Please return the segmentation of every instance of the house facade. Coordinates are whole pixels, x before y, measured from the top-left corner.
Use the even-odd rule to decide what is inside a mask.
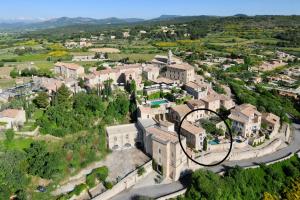
[[[268,130],[269,132],[269,137],[272,138],[279,132],[280,126],[280,117],[277,116],[277,115],[270,113],[263,113],[262,116],[262,124],[266,125],[267,132]]]
[[[17,130],[22,126],[23,126],[26,121],[26,114],[24,110],[12,109],[7,109],[0,112],[0,128],[5,129],[10,129]]]
[[[192,95],[195,99],[200,99],[206,97],[208,94],[208,89],[209,85],[207,84],[202,84],[194,82],[189,82],[185,84],[185,90],[186,90],[188,94]]]
[[[166,66],[166,68],[165,77],[172,80],[178,80],[183,84],[190,82],[195,80],[195,74],[193,66],[190,65],[186,63],[181,63],[183,64],[171,64]]]
[[[55,74],[60,75],[58,76],[63,76],[65,78],[72,78],[76,79],[84,75],[84,68],[81,66],[77,64],[73,63],[65,63],[59,62],[55,64],[54,70]]]
[[[195,150],[200,151],[198,150],[203,150],[204,140],[204,139],[206,136],[206,131],[201,127],[196,126],[190,122],[186,121],[185,120],[182,124],[180,132],[182,135],[186,137],[187,146]]]
[[[141,142],[141,139],[139,130],[136,124],[126,124],[124,125],[120,125],[108,127],[106,128],[107,142],[108,148],[114,150],[121,150],[128,149],[134,147],[139,142]]]
[[[158,76],[159,78],[160,69],[159,67],[152,65],[145,65],[147,66],[143,66],[143,75],[147,80],[154,81],[154,82],[157,81]]]
[[[173,180],[178,180],[182,172],[185,168],[187,164],[187,158],[184,153],[180,145],[177,134],[174,131],[174,125],[168,123],[167,125],[160,124],[154,127],[150,127],[146,129],[146,135],[150,136],[151,140],[151,151],[146,153],[150,154],[156,164],[155,167],[157,171],[161,173],[165,177],[167,177]],[[181,141],[184,149],[186,149],[186,139],[182,136]]]
[[[232,129],[240,134],[244,137],[247,138],[252,137],[257,134],[261,127],[261,121],[262,115],[261,113],[257,111],[256,107],[250,104],[243,104],[239,106],[237,106],[231,110],[231,113],[228,118],[232,120]]]
[[[111,80],[112,85],[113,84],[125,84],[132,81],[133,80],[135,81],[138,89],[143,87],[142,86],[142,66],[139,64],[134,64],[130,65],[124,65],[118,66],[114,68],[108,68],[103,70],[97,71],[96,70],[92,71],[92,73],[86,76],[85,77],[85,82],[88,87],[92,88],[97,86],[98,85],[103,85],[106,81]]]

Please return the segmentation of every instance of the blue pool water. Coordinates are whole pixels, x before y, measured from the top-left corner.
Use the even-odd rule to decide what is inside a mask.
[[[219,144],[219,141],[217,140],[212,140],[208,142],[210,145],[215,145]]]
[[[151,106],[155,106],[163,104],[168,103],[168,101],[164,99],[160,100],[157,100],[153,101],[149,104],[151,104]]]

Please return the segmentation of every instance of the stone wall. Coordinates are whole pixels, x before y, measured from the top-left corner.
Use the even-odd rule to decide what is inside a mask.
[[[184,195],[187,190],[185,187],[184,189],[177,191],[173,193],[162,196],[156,199],[157,200],[166,200],[178,197],[179,196]]]
[[[106,191],[103,193],[93,198],[95,200],[107,200],[111,198],[121,192],[131,187],[135,184],[140,180],[146,176],[153,171],[152,166],[152,160],[150,160],[150,161],[143,165],[145,172],[143,175],[139,176],[137,172],[138,171],[137,169],[129,174],[119,182],[111,189]]]
[[[260,149],[252,150],[253,151],[236,152],[236,153],[234,152],[229,156],[229,160],[240,160],[252,158],[256,157],[260,157],[265,155],[270,154],[276,151],[276,150],[281,144],[281,140],[277,139],[273,141],[269,144],[269,145]]]
[[[285,135],[285,141],[288,142],[289,142],[289,139],[291,134],[289,133],[291,133],[290,129],[290,125],[286,123],[285,126],[285,131],[284,129]]]
[[[31,137],[37,136],[39,133],[39,128],[38,126],[35,130],[26,132],[16,132],[16,135],[26,136]]]
[[[281,140],[277,139],[276,139],[273,141],[267,146],[260,149],[245,151],[231,152],[228,159],[226,159],[232,161],[248,159],[252,158],[259,157],[275,152],[277,148],[281,145]],[[206,154],[202,162],[201,158],[196,159],[198,160],[202,163],[207,164],[215,163],[220,161],[226,156],[227,152],[222,152],[216,153],[210,153]]]

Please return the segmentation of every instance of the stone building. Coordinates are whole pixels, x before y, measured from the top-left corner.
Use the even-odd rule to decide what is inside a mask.
[[[275,136],[278,132],[280,127],[280,117],[277,116],[277,115],[270,113],[263,113],[262,116],[262,124],[265,124],[266,126],[267,131],[269,131],[269,137],[271,138]]]
[[[190,82],[195,80],[195,76],[194,67],[186,63],[181,63],[183,64],[171,64],[166,66],[166,68],[165,77],[172,80],[178,80],[183,84]]]
[[[157,81],[158,76],[159,78],[160,69],[159,67],[152,65],[145,65],[147,66],[143,66],[143,75],[147,80],[154,81],[154,82]]]
[[[12,109],[7,109],[0,112],[0,128],[3,129],[12,129],[17,130],[22,126],[23,126],[26,121],[26,115],[24,110]]]
[[[232,129],[240,134],[244,137],[247,138],[252,137],[256,135],[260,129],[261,125],[261,121],[262,115],[261,113],[257,111],[256,107],[250,104],[243,104],[239,106],[237,106],[231,110],[231,113],[228,118],[232,120]]]
[[[200,99],[206,97],[208,94],[208,88],[211,86],[208,84],[202,84],[194,82],[190,82],[186,83],[184,87],[188,94],[192,95],[195,99]]]
[[[137,143],[140,143],[142,139],[138,128],[136,124],[126,124],[124,125],[120,125],[108,127],[106,129],[107,140],[108,148],[114,150],[121,150],[130,148],[135,147]]]
[[[103,85],[106,81],[111,80],[112,85],[113,84],[122,84],[124,85],[133,80],[135,81],[138,89],[142,88],[142,66],[139,64],[132,64],[128,65],[124,65],[118,66],[114,68],[108,68],[103,70],[97,71],[92,71],[92,73],[86,76],[85,77],[85,81],[87,86],[91,88],[95,87],[98,85]]]
[[[65,63],[59,62],[55,64],[54,70],[55,74],[60,75],[58,76],[63,76],[65,78],[72,78],[76,79],[84,75],[84,68],[81,66],[77,64],[73,63]]]
[[[156,164],[154,167],[159,172],[165,177],[169,178],[173,180],[178,180],[180,176],[182,171],[186,168],[187,164],[187,158],[181,148],[177,135],[174,131],[174,124],[167,122],[162,122],[157,125],[152,127],[145,128],[145,133],[146,137],[150,138],[151,148],[146,149],[146,153],[150,154]],[[181,137],[181,141],[184,149],[186,149],[186,139],[183,137]]]
[[[201,127],[196,126],[190,122],[186,121],[185,120],[182,124],[180,132],[182,135],[186,137],[187,146],[195,150],[203,150],[204,140],[204,139],[206,136],[206,131]]]

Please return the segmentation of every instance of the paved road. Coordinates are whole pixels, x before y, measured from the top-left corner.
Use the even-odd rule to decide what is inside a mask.
[[[292,142],[287,147],[277,151],[277,152],[262,157],[245,160],[239,161],[229,161],[225,162],[218,166],[206,168],[207,169],[217,173],[222,171],[226,168],[223,167],[237,166],[236,165],[243,167],[247,167],[255,165],[258,163],[267,163],[288,155],[290,153],[294,153],[300,151],[300,124],[292,124],[295,129],[293,135]],[[176,191],[184,188],[184,186],[178,181],[172,183],[163,185],[158,185],[140,188],[135,189],[133,188],[124,191],[111,199],[113,200],[131,200],[134,196],[142,195],[151,197],[156,198]]]

